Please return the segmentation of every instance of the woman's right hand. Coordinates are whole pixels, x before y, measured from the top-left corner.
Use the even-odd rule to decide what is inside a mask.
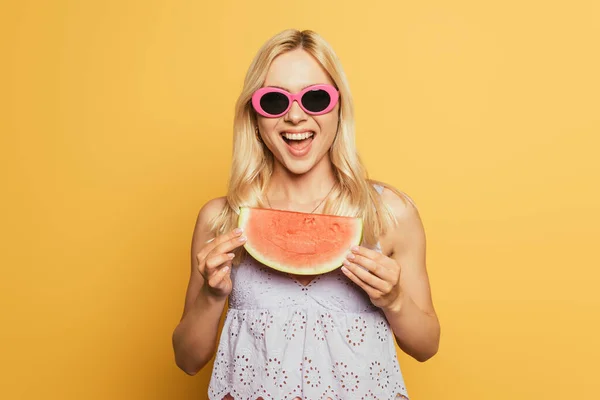
[[[203,289],[211,296],[220,299],[227,297],[232,292],[232,284],[230,276],[231,262],[234,256],[232,251],[245,243],[246,239],[242,234],[241,229],[237,228],[228,233],[220,235],[205,244],[197,255],[199,273],[201,274],[204,279]]]

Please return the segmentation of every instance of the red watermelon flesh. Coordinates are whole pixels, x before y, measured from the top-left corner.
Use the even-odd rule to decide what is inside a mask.
[[[242,227],[247,240],[244,246],[248,253],[260,262],[276,270],[301,275],[312,275],[325,273],[340,267],[350,250],[351,246],[360,244],[363,232],[363,226],[362,219],[358,218],[319,214],[313,214],[290,211],[257,208],[241,207],[237,226]]]

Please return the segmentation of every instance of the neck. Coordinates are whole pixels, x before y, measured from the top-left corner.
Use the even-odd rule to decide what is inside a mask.
[[[326,156],[310,170],[303,174],[294,174],[275,160],[274,170],[266,193],[271,206],[276,209],[280,209],[304,212],[311,212],[330,192],[336,181],[333,168],[328,156]]]

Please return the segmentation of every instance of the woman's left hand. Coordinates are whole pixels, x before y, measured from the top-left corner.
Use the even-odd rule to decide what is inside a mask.
[[[400,305],[403,293],[400,284],[401,267],[397,261],[374,250],[366,248],[362,246],[353,246],[346,260],[343,261],[342,271],[354,282],[366,292],[374,305],[384,310],[389,309],[398,309]]]

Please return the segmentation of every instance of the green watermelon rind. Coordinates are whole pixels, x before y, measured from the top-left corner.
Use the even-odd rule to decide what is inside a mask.
[[[357,235],[348,248],[348,251],[339,256],[317,266],[311,267],[304,267],[300,269],[283,265],[265,255],[252,247],[248,240],[243,246],[251,256],[261,263],[273,269],[283,272],[299,275],[320,275],[334,270],[342,266],[343,261],[353,245],[361,245],[363,238],[363,222],[361,218],[352,218],[356,224]],[[251,207],[240,207],[240,211],[237,226],[244,229],[250,219]]]

